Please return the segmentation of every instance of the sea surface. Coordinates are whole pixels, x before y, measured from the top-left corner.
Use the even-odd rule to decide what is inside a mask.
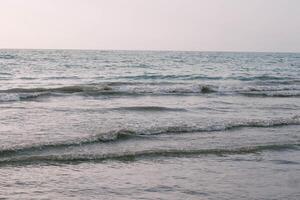
[[[213,199],[300,199],[300,53],[253,53],[120,51],[45,50],[0,50],[0,199],[169,199]]]

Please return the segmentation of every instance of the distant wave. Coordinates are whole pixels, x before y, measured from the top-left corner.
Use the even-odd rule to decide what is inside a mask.
[[[37,164],[53,162],[56,163],[72,163],[94,161],[114,160],[133,161],[136,159],[148,158],[167,157],[184,157],[188,156],[211,155],[216,155],[245,154],[255,153],[265,151],[278,151],[294,149],[299,149],[300,145],[299,143],[293,143],[287,144],[270,144],[232,148],[203,149],[165,149],[149,150],[129,152],[118,153],[90,154],[73,154],[51,155],[29,155],[13,157],[0,158],[0,165],[18,165]]]
[[[0,59],[15,59],[18,58],[14,55],[4,54],[0,54]]]
[[[49,149],[64,148],[72,146],[76,146],[92,144],[102,142],[108,142],[127,139],[134,137],[149,135],[168,134],[190,133],[195,132],[208,132],[223,131],[230,130],[238,128],[255,127],[272,127],[281,126],[296,125],[300,125],[300,116],[296,116],[298,115],[288,118],[278,118],[262,120],[252,120],[230,121],[226,123],[222,124],[215,123],[215,124],[203,126],[184,126],[186,125],[177,126],[155,127],[150,129],[140,130],[121,129],[93,135],[89,137],[84,138],[80,138],[73,140],[62,142],[39,144],[28,146],[18,146],[4,149],[0,149],[0,156],[3,156],[17,153],[18,152],[23,152]]]
[[[45,96],[50,96],[51,94],[47,92],[37,92],[33,93],[0,93],[0,102],[6,102],[15,101],[30,100]]]
[[[0,90],[0,102],[25,100],[47,95],[70,94],[84,95],[91,96],[107,96],[111,95],[115,96],[118,95],[122,96],[143,95],[173,95],[196,94],[205,94],[215,92],[214,86],[204,85],[194,84],[196,85],[174,84],[169,83],[155,84],[151,83],[147,84],[137,83],[104,83],[102,84],[80,85],[68,86],[53,88],[15,88],[4,90]]]
[[[275,91],[259,92],[242,92],[239,94],[244,95],[250,97],[300,97],[300,90],[298,91],[277,91],[273,92]]]
[[[87,91],[93,89],[93,87],[83,86],[77,85],[79,86],[69,86],[54,88],[16,88],[5,90],[1,90],[0,92],[3,93],[28,93],[45,92],[54,92],[71,93],[82,92],[86,90]]]
[[[119,77],[122,79],[137,80],[186,80],[229,80],[250,81],[284,81],[292,79],[289,77],[270,75],[266,75],[246,76],[248,75],[240,76],[232,76],[226,77],[222,76],[218,76],[204,75],[206,74],[200,75],[193,75],[189,74],[183,75],[175,75],[166,74],[168,75],[151,74],[148,74],[144,75],[127,76],[123,76]],[[299,79],[294,79],[294,81],[299,81]]]
[[[5,72],[0,72],[0,75],[9,76],[11,76],[13,74]]]
[[[144,83],[146,84],[138,83],[102,83],[104,84],[84,85],[66,86],[62,87],[52,88],[16,88],[5,90],[0,90],[0,93],[28,93],[45,92],[68,93],[80,93],[84,92],[88,94],[99,93],[99,94],[112,93],[129,93],[127,94],[133,93],[137,93],[135,94],[142,93],[162,93],[160,94],[167,93],[206,93],[214,91],[214,86],[197,84],[193,85],[179,84],[164,83],[158,84],[153,84]]]
[[[50,88],[15,88],[4,90],[0,90],[0,102],[13,101],[26,100],[48,95],[49,96],[56,96],[60,94],[67,95],[72,94],[86,96],[127,96],[150,95],[204,95],[208,94],[221,95],[242,95],[250,97],[254,96],[259,97],[300,97],[300,85],[283,85],[247,86],[241,86],[211,85],[191,83],[175,83],[169,82],[153,83],[131,82],[109,82],[107,83],[78,85]]]
[[[262,81],[277,81],[288,80],[291,78],[289,77],[278,76],[270,75],[258,75],[256,76],[244,76],[232,77],[232,79],[234,79],[244,81],[255,81],[253,80]]]
[[[148,111],[155,111],[153,112],[158,111],[187,111],[186,109],[182,108],[173,108],[157,106],[133,106],[129,107],[123,107],[113,108],[113,110],[126,111],[143,111],[141,112]]]
[[[159,75],[155,74],[157,75],[143,75],[127,76],[123,76],[119,78],[134,80],[171,80],[169,79],[178,80],[219,80],[224,79],[224,78],[220,76],[216,76],[198,75],[189,75],[191,74],[185,75]]]
[[[80,77],[78,76],[54,76],[52,77],[48,77],[44,79],[49,80],[65,80],[72,79],[70,80],[75,79],[80,79]]]

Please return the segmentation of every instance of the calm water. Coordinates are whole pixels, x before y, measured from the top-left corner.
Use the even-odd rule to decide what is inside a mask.
[[[300,54],[268,53],[143,52],[133,51],[8,50],[0,50],[0,199],[300,199]]]

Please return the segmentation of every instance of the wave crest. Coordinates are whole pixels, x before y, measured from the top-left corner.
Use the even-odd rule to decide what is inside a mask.
[[[105,133],[101,133],[93,135],[89,137],[73,140],[62,142],[51,143],[31,145],[32,146],[13,147],[4,149],[0,149],[0,156],[3,156],[13,154],[20,152],[50,149],[63,148],[72,146],[76,146],[92,144],[102,142],[110,142],[120,140],[128,139],[134,137],[149,135],[168,134],[176,134],[198,132],[208,132],[223,131],[230,130],[238,128],[265,127],[285,126],[292,125],[300,125],[300,116],[297,115],[290,118],[283,118],[260,120],[236,121],[232,121],[225,123],[221,124],[215,123],[213,125],[199,126],[189,126],[185,125],[177,126],[157,127],[149,129],[143,130],[133,130],[127,129],[113,130]]]
[[[62,94],[67,95],[73,94],[87,96],[126,96],[149,95],[206,95],[210,94],[221,95],[243,95],[249,97],[255,96],[256,97],[300,97],[300,89],[299,85],[276,85],[270,86],[266,85],[246,86],[239,85],[237,86],[215,85],[191,83],[178,83],[164,82],[154,83],[132,82],[108,82],[106,83],[68,86],[52,88],[15,88],[4,90],[0,90],[0,102],[13,100],[17,101],[21,100],[25,100],[29,98],[37,98],[46,94],[50,96]]]
[[[293,143],[291,144],[271,144],[252,146],[234,148],[212,149],[166,149],[148,150],[132,152],[114,153],[96,154],[74,154],[52,155],[32,155],[15,157],[11,157],[0,159],[0,165],[7,165],[16,164],[20,165],[33,164],[37,164],[53,162],[58,163],[70,163],[94,161],[117,160],[127,160],[133,161],[136,159],[146,158],[169,157],[184,157],[188,156],[211,155],[218,155],[243,154],[247,154],[260,152],[265,151],[279,151],[289,149],[299,149],[300,145],[299,143]]]

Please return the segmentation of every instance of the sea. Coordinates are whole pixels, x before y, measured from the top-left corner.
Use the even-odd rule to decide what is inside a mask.
[[[300,199],[300,53],[194,52],[158,51],[108,51],[86,50],[9,50],[1,49],[0,54],[0,199],[119,199],[123,200],[142,199],[163,199],[167,200],[192,199],[220,200],[225,199],[291,199],[296,200]]]

